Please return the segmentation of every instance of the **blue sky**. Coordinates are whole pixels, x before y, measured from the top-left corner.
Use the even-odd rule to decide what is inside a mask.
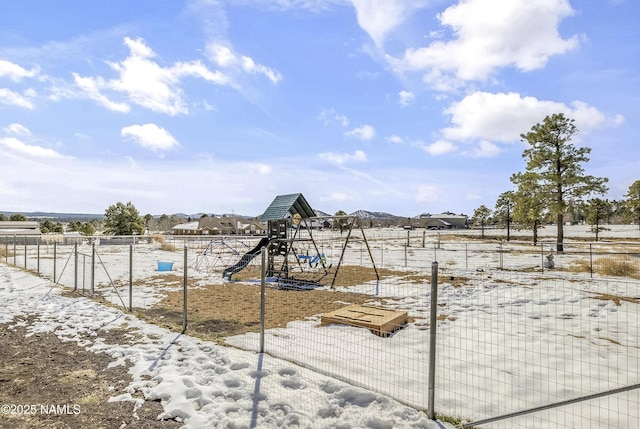
[[[313,207],[328,212],[368,209],[406,216],[447,211],[469,214],[482,203],[493,209],[498,194],[513,189],[508,177],[525,168],[519,135],[554,112],[574,118],[580,131],[573,142],[593,149],[586,173],[610,178],[608,198],[620,199],[640,176],[640,47],[640,4],[631,0],[331,0],[55,1],[23,0],[3,3],[0,18],[0,210],[102,213],[111,203],[132,201],[143,215],[182,212],[261,214],[277,194],[302,192]]]

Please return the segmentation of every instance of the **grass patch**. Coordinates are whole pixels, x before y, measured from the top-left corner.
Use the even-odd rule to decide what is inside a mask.
[[[640,273],[638,259],[630,256],[624,256],[620,257],[603,257],[596,259],[593,263],[593,273],[606,276],[625,277],[639,279],[640,277]],[[573,261],[568,268],[568,271],[576,273],[585,272],[591,272],[590,262],[586,260]]]
[[[170,243],[166,243],[162,242],[160,246],[160,249],[165,251],[174,252],[176,251],[176,246]]]
[[[437,420],[445,423],[448,423],[455,426],[456,427],[461,428],[465,422],[465,420],[461,418],[445,415],[439,413],[435,413],[435,416]],[[476,427],[471,427],[471,429],[473,429]]]
[[[599,294],[589,297],[596,300],[609,301],[613,301],[616,306],[621,306],[621,302],[640,303],[640,298],[628,297],[614,295],[608,294]]]

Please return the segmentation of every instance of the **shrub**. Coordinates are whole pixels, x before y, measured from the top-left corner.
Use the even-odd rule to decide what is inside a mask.
[[[593,262],[593,273],[607,276],[611,276],[635,278],[640,278],[640,271],[638,268],[638,262],[628,257],[619,257],[615,258],[611,257],[602,257],[604,258],[599,258]],[[590,272],[591,270],[588,260],[574,261],[569,267],[568,270],[572,272]]]
[[[635,264],[628,257],[618,258],[604,257],[606,258],[599,258],[594,264],[594,272],[604,275],[623,277],[630,277],[635,278],[639,277],[637,262]]]
[[[174,245],[170,243],[162,243],[160,247],[161,250],[170,251],[170,252],[174,252],[176,249]]]
[[[152,238],[154,242],[161,244],[165,243],[164,242],[164,236],[160,234],[154,234]]]

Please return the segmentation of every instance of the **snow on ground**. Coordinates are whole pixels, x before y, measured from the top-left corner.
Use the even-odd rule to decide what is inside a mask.
[[[113,365],[131,365],[132,383],[122,392],[114,392],[113,401],[131,401],[134,413],[138,400],[131,396],[136,391],[141,391],[147,400],[161,400],[165,411],[161,418],[180,418],[187,428],[247,428],[251,427],[268,428],[436,428],[451,427],[427,419],[425,414],[403,405],[383,395],[359,388],[274,357],[217,345],[147,324],[117,309],[104,306],[85,298],[60,297],[60,290],[44,279],[14,268],[0,265],[0,299],[3,303],[3,311],[0,315],[0,323],[11,322],[17,315],[33,315],[39,318],[29,329],[30,333],[52,332],[65,341],[74,341],[91,351],[107,353],[113,357]],[[95,331],[118,327],[128,329],[136,338],[133,345],[106,344]]]
[[[130,316],[83,299],[61,298],[56,288],[43,300],[49,285],[45,280],[2,266],[0,296],[7,305],[4,319],[17,314],[41,314],[42,318],[34,329],[64,328],[55,332],[75,340],[75,332],[91,332],[101,326],[131,326],[143,337],[132,347],[102,344],[98,338],[86,347],[108,350],[117,362],[127,359],[134,364],[132,389],[140,389],[149,398],[162,398],[167,414],[181,416],[193,428],[212,421],[228,427],[248,427],[257,417],[260,427],[383,427],[440,427],[415,411],[388,398],[393,397],[420,410],[426,408],[430,285],[396,278],[376,284],[365,284],[348,290],[373,295],[387,308],[404,309],[417,320],[388,338],[380,338],[363,329],[335,325],[319,328],[319,316],[289,323],[286,327],[267,330],[266,355],[258,355],[258,335],[250,333],[226,339],[229,347],[222,347],[147,325]],[[398,229],[366,231],[376,265],[408,272],[418,268],[428,275],[432,260],[439,260],[444,282],[439,289],[438,355],[437,360],[436,411],[467,420],[483,419],[638,384],[640,376],[640,282],[554,270],[526,273],[497,270],[502,266],[511,269],[539,269],[544,255],[526,243],[514,243],[512,253],[500,254],[499,242],[473,248],[461,238],[451,240],[430,231],[424,248],[420,246],[422,233],[411,231],[411,247],[404,246],[408,233]],[[640,428],[640,395],[634,390],[491,424],[491,428],[523,427]],[[157,261],[174,262],[174,274],[178,279],[184,271],[183,253],[158,251],[153,245],[139,245],[132,256],[135,280],[156,277],[157,286],[134,287],[134,306],[149,307],[168,290],[180,289],[179,284],[167,285],[166,274],[157,272]],[[127,303],[128,251],[99,249],[106,270],[96,272],[99,290],[115,304]],[[190,250],[188,273],[201,284],[223,284],[219,272],[194,271],[196,250]],[[354,241],[345,257],[349,264],[366,264],[368,253],[361,242]],[[61,261],[71,261],[69,250],[61,249],[57,270],[65,285],[73,284],[73,270],[63,269]],[[566,268],[587,254],[555,255],[556,266]],[[637,226],[607,232],[612,237],[638,238]],[[567,228],[566,238],[588,236],[588,226]],[[468,278],[462,287],[447,282],[447,276]],[[323,249],[331,260],[340,252],[332,244]],[[42,271],[51,273],[52,259],[42,260]],[[115,280],[119,297],[109,281]],[[81,287],[89,287],[85,276]],[[126,392],[118,400],[130,399]]]

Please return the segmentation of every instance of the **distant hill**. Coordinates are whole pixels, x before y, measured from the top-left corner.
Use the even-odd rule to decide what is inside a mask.
[[[329,216],[333,216],[330,214],[317,209],[313,209],[317,216],[320,217]]]
[[[394,215],[385,212],[381,212],[373,211],[375,212],[364,210],[358,210],[348,215],[353,216],[357,216],[362,219],[373,220],[377,219],[378,220],[389,220],[402,219],[402,217]]]
[[[42,212],[38,211],[36,212],[22,212],[29,220],[38,221],[50,220],[62,222],[80,221],[85,222],[95,219],[104,220],[104,214],[70,213]],[[383,212],[362,210],[358,210],[348,215],[351,216],[357,216],[364,220],[399,221],[406,218]],[[224,216],[229,217],[235,217],[249,219],[257,216],[252,216],[237,214],[222,214],[204,213],[200,212],[195,214],[177,213],[167,216],[178,216],[179,218],[196,220],[205,215],[220,217]],[[329,217],[333,215],[318,209],[314,209],[317,216],[325,216]],[[0,211],[0,214],[4,214],[8,217],[17,212]],[[154,215],[154,219],[158,219],[161,215]]]
[[[20,212],[22,214],[30,220],[37,221],[52,220],[62,222],[80,221],[85,222],[95,219],[104,220],[104,214],[93,214],[71,213],[38,212]],[[19,212],[13,212],[1,211],[0,212],[8,217]]]

